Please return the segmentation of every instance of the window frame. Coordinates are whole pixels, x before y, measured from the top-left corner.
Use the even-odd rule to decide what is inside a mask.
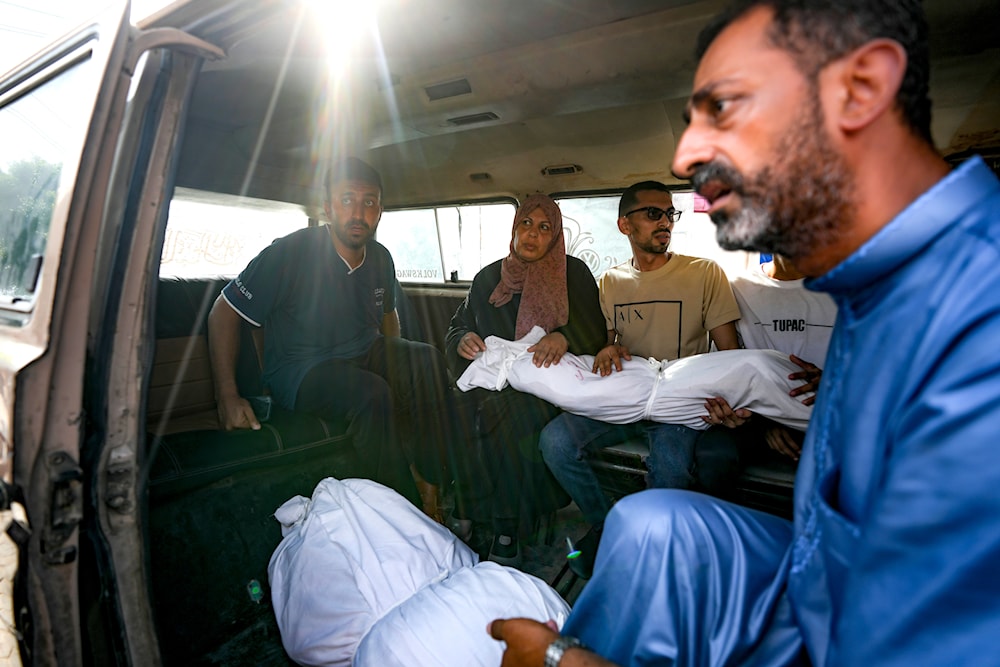
[[[677,253],[711,260],[717,263],[727,275],[730,280],[737,274],[749,266],[756,253],[751,253],[747,251],[728,251],[715,244],[718,252],[707,255],[703,253],[695,254],[681,252]],[[597,197],[615,197],[620,198],[626,188],[619,189],[600,189],[584,191],[562,191],[553,193],[549,195],[553,200],[577,199]],[[671,195],[695,193],[691,185],[680,184],[666,184]],[[733,253],[733,259],[722,261],[726,253]],[[671,239],[670,252],[676,252],[673,239]],[[741,262],[735,260],[739,256],[743,258]],[[692,209],[691,213],[695,213]]]
[[[511,195],[497,198],[478,198],[449,200],[422,205],[408,205],[386,208],[382,214],[401,211],[433,211],[435,216],[435,226],[438,256],[444,273],[444,254],[442,250],[442,239],[437,210],[441,208],[461,206],[469,206],[510,203],[516,209],[521,203]],[[721,266],[729,278],[749,266],[751,259],[751,254],[744,251],[727,251],[715,245],[711,254],[700,253],[680,252],[682,254],[711,259]],[[594,198],[620,198],[625,188],[604,188],[591,190],[569,191],[558,191],[547,195],[557,202],[571,199],[576,200]],[[459,285],[467,287],[471,285],[472,279],[463,279],[453,280],[446,278],[439,282],[423,280],[399,280],[408,287],[436,288],[451,285]],[[672,195],[681,194],[694,194],[693,189],[689,185],[667,185]],[[590,231],[582,227],[574,233],[574,246],[578,243],[577,239],[592,235]],[[596,279],[615,264],[610,263],[594,275]],[[583,257],[573,253],[574,247],[567,247],[567,253],[585,261]],[[734,253],[733,259],[725,259],[727,253]],[[625,261],[632,256],[630,251],[621,261]],[[677,253],[672,242],[671,251]],[[742,253],[741,259],[735,257]],[[479,271],[486,266],[480,266]]]
[[[246,267],[251,260],[276,239],[305,228],[325,224],[309,215],[308,207],[301,204],[201,190],[177,186],[174,190],[167,207],[167,215],[163,242],[158,266],[159,278],[190,279],[234,278]],[[231,260],[225,265],[219,264],[219,270],[200,273],[191,270],[178,259],[176,267],[168,266],[172,260],[163,261],[166,255],[174,256],[174,249],[179,246],[183,249],[184,243],[171,235],[201,234],[203,246],[213,238],[251,238],[255,241],[267,238],[262,244],[252,244],[255,249],[251,252],[239,250],[235,260]],[[278,223],[278,216],[290,218],[298,214],[301,223],[296,226],[276,224],[273,234],[267,232],[267,225],[243,235],[222,233],[218,228],[236,224],[229,220],[221,222],[216,218],[211,225],[193,225],[189,227],[176,227],[176,221],[185,220],[184,214],[173,209],[175,202],[187,206],[212,208],[238,212],[245,217],[240,220],[239,225],[249,226],[246,221],[253,217],[273,216]],[[203,260],[197,268],[206,264]]]
[[[497,197],[457,199],[418,205],[408,205],[385,207],[382,214],[409,211],[423,211],[430,210],[434,211],[437,236],[438,257],[442,268],[442,281],[438,282],[422,280],[408,280],[399,282],[411,287],[441,287],[451,285],[460,285],[466,288],[472,284],[472,278],[452,280],[445,272],[444,255],[440,230],[440,224],[437,209],[451,207],[494,205],[501,204],[511,204],[514,208],[511,218],[511,225],[513,221],[513,215],[521,203],[514,197],[509,195]],[[374,240],[378,241],[378,234],[381,229],[381,221]],[[480,266],[476,273],[484,267]],[[394,263],[396,258],[394,254]]]

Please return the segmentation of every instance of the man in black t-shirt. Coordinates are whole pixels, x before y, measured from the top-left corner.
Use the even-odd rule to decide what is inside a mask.
[[[276,404],[286,409],[310,413],[333,421],[346,422],[365,476],[372,477],[413,498],[413,483],[406,471],[407,459],[425,511],[439,520],[436,485],[441,482],[447,444],[453,433],[442,404],[450,385],[443,356],[433,346],[400,338],[400,323],[395,307],[395,270],[390,252],[373,239],[382,211],[380,174],[373,168],[355,157],[336,163],[327,177],[325,207],[329,225],[305,228],[274,241],[222,290],[209,315],[209,339],[220,423],[226,430],[261,427],[247,400],[240,396],[234,379],[241,320],[265,329],[263,380]]]

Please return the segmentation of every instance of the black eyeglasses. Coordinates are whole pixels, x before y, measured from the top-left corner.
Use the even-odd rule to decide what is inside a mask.
[[[665,215],[671,223],[676,223],[681,216],[682,212],[672,207],[667,210],[653,206],[649,206],[631,210],[624,215],[626,217],[638,212],[645,212],[647,218],[651,221],[659,221]]]

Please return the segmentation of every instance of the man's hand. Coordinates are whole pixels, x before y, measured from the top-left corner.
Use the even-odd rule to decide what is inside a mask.
[[[720,397],[706,399],[705,407],[709,414],[708,416],[701,416],[702,420],[711,425],[721,425],[731,428],[735,428],[744,424],[753,415],[750,410],[743,408],[733,410],[725,399]]]
[[[786,427],[777,424],[766,429],[764,433],[765,440],[770,448],[796,461],[800,459],[801,447],[792,434]]]
[[[488,633],[495,639],[506,642],[507,646],[504,653],[501,667],[542,667],[546,650],[551,642],[559,636],[555,622],[551,620],[544,624],[527,618],[516,618],[512,619],[498,619],[491,622],[487,628]]]
[[[498,619],[491,622],[486,631],[495,639],[506,642],[506,647],[500,667],[542,667],[544,663],[545,653],[549,645],[559,636],[555,622],[549,619],[545,624],[526,618]],[[591,651],[579,647],[568,649],[560,663],[560,667],[615,667],[614,663],[609,662]]]
[[[470,331],[461,338],[457,348],[458,355],[468,360],[474,360],[477,354],[486,350],[486,345],[479,335]]]
[[[236,394],[217,398],[217,410],[221,427],[227,431],[242,429],[248,429],[259,430],[261,427],[248,401]]]
[[[533,352],[533,362],[536,367],[548,367],[553,364],[558,364],[561,358],[568,349],[568,341],[562,333],[558,332],[553,332],[546,335],[537,343],[528,348],[526,352]]]
[[[815,392],[817,391],[822,375],[822,369],[809,362],[803,360],[794,355],[790,355],[790,360],[804,370],[788,375],[790,380],[802,380],[804,384],[790,391],[789,395],[793,397],[808,393],[813,394],[802,400],[803,405],[811,406],[815,401]]]
[[[627,347],[620,344],[613,343],[608,345],[596,354],[593,366],[592,372],[598,373],[602,376],[607,376],[611,374],[612,369],[622,371],[622,360],[631,360],[631,356]]]

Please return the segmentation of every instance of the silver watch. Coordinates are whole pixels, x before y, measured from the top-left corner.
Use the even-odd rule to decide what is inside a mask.
[[[582,643],[579,639],[569,636],[560,636],[551,643],[546,649],[544,661],[544,667],[558,667],[559,664],[566,650],[570,648],[579,647],[583,647]]]

